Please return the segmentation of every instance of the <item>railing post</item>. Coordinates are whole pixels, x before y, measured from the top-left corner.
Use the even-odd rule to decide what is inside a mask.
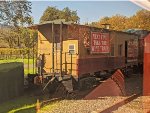
[[[71,76],[72,74],[72,52],[71,55],[71,67],[70,72],[71,70]]]
[[[61,21],[60,28],[60,75],[62,78],[62,52],[63,48],[62,50],[63,44],[63,36],[62,35],[63,23]]]
[[[66,56],[67,52],[65,52],[65,74],[67,74],[67,65]]]
[[[54,77],[54,23],[52,23],[52,71]]]

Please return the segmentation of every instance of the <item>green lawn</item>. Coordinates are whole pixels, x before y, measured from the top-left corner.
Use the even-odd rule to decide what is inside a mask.
[[[41,97],[31,96],[27,95],[29,96],[26,95],[26,96],[19,97],[9,101],[5,102],[1,104],[0,105],[0,113],[36,113],[36,106],[37,98],[44,98],[42,99],[46,98],[45,99],[48,97],[44,95]],[[59,101],[55,101],[53,102],[52,102],[41,108],[39,113],[42,113],[49,112],[57,107],[59,103]]]
[[[36,97],[24,96],[20,97],[17,98],[4,103],[0,104],[0,113],[33,113],[37,112],[35,110],[36,101]]]
[[[0,63],[4,63],[15,62],[23,62],[24,64],[28,64],[28,59],[6,59],[8,60],[4,59],[6,60],[0,60]],[[29,64],[33,64],[33,59],[29,59]],[[35,63],[35,62],[34,61],[34,63]]]
[[[28,73],[28,67],[27,69],[28,63],[28,59],[8,59],[6,60],[0,60],[0,64],[4,63],[17,62],[23,62],[25,64],[23,65],[27,65],[24,67],[24,74],[27,75]],[[29,59],[29,66],[30,64],[29,69],[29,73],[32,74],[33,74],[33,65],[32,67],[33,63],[33,59]],[[35,64],[35,59],[34,62]],[[34,70],[34,72],[35,72],[35,71]]]
[[[28,73],[28,69],[25,68],[24,70],[24,74],[27,75]],[[29,70],[29,74],[33,74],[33,68],[30,68]],[[34,69],[34,74],[36,72]]]
[[[8,101],[1,104],[0,105],[0,113],[35,113],[36,111],[35,112],[36,100],[38,99],[45,100],[47,99],[44,99],[49,97],[49,93],[47,97],[47,95],[42,95],[41,97],[31,96],[33,97],[29,96],[32,95],[27,92],[23,92],[27,94],[26,95],[21,97],[16,98]],[[5,64],[1,65],[0,70],[1,71],[6,71],[8,69],[8,70],[15,67],[15,66],[19,66],[14,63],[11,64],[13,65],[9,65]],[[55,103],[51,103],[47,106],[42,107],[41,112],[42,113],[44,113],[44,111],[49,110],[51,110],[57,106],[57,104]],[[29,73],[32,73],[33,71],[32,67],[31,69],[30,67]],[[26,68],[25,71],[24,69],[25,73],[28,73],[28,71]],[[0,92],[0,93],[4,93],[2,92]],[[6,68],[6,70],[4,69]],[[7,69],[6,67],[7,66]]]

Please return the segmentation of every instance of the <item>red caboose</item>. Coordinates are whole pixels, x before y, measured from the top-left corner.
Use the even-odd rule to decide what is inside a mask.
[[[145,37],[144,42],[144,71],[143,86],[143,95],[148,96],[150,96],[150,33]]]
[[[31,26],[30,28],[36,28],[38,31],[38,55],[44,55],[44,63],[43,74],[52,75],[56,75],[60,76],[71,75],[79,81],[92,76],[92,78],[95,74],[99,74],[102,72],[109,72],[113,71],[117,69],[121,69],[138,65],[138,35],[130,33],[123,32],[93,27],[83,25],[73,24],[65,22],[53,21],[55,22],[49,22],[41,24]]]

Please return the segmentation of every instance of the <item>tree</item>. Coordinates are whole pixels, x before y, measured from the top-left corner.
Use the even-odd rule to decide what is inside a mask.
[[[114,30],[120,31],[124,31],[122,30],[126,29],[126,23],[128,19],[126,16],[118,15],[114,15],[116,16],[112,16],[109,20],[109,24],[111,25],[110,28]]]
[[[30,44],[31,40],[28,39],[30,32],[25,27],[24,29],[24,25],[28,25],[33,23],[33,20],[31,16],[30,17],[31,9],[31,8],[32,3],[25,0],[19,1],[10,0],[6,0],[4,1],[0,1],[0,24],[2,24],[2,26],[0,30],[0,38],[4,40],[8,44],[10,48],[21,47],[27,47],[27,45],[26,43]],[[28,42],[25,41],[27,40]]]
[[[80,18],[77,16],[77,11],[72,11],[67,7],[62,10],[57,9],[56,7],[52,7],[48,6],[46,10],[44,12],[41,18],[40,19],[40,23],[42,23],[46,21],[52,21],[58,19],[65,19],[65,21],[72,21],[77,23],[77,21],[78,23]]]
[[[130,28],[135,29],[141,29],[150,30],[150,11],[145,10],[141,10],[139,11],[134,15],[130,17],[126,23],[126,27],[132,29]]]
[[[0,1],[0,23],[3,24],[14,26],[16,27],[21,25],[23,26],[25,24],[31,24],[33,21],[30,15],[31,11],[31,2],[25,0],[19,1],[9,0],[11,1]]]
[[[48,6],[46,10],[44,12],[41,18],[40,19],[40,23],[42,23],[46,21],[50,21],[54,20],[59,19],[59,15],[62,13],[57,9],[55,8],[57,7],[50,7]]]
[[[103,28],[101,27],[105,27],[101,24],[110,24],[109,19],[110,21],[110,17],[106,17],[108,16],[102,18],[102,20],[101,18],[99,22],[96,22],[97,26]]]
[[[110,24],[110,29],[115,30],[116,30],[120,31],[121,29],[121,31],[125,29],[125,25],[127,20],[127,17],[120,15],[115,15],[111,17],[104,17],[98,22],[96,22],[94,26],[102,28],[105,27],[101,24]]]
[[[100,27],[103,28],[102,24],[110,24],[110,29],[115,30],[121,31],[129,29],[141,29],[150,30],[150,25],[149,27],[150,19],[150,11],[144,10],[140,10],[136,12],[136,14],[130,17],[128,17],[121,15],[117,15],[109,17],[104,17],[97,22],[93,22],[89,25],[96,27]]]
[[[8,44],[9,48],[14,48],[19,47],[24,48],[28,47],[30,48],[34,47],[32,46],[36,44],[34,43],[37,42],[37,32],[33,30],[29,30],[28,28],[21,27],[17,28],[13,27],[4,27],[0,29],[0,39],[4,40],[7,43],[4,45],[3,43],[2,45],[7,46]],[[0,46],[1,47],[1,43]]]
[[[4,40],[5,40],[5,41],[9,46],[11,48],[15,46],[16,44],[17,46],[17,38],[15,38],[19,35],[17,33],[12,30],[14,29],[8,28],[4,28],[0,29],[0,38]]]
[[[67,21],[72,21],[77,23],[78,21],[79,23],[79,17],[77,15],[77,11],[72,11],[67,7],[65,8],[61,11],[60,17],[61,19],[65,19]]]

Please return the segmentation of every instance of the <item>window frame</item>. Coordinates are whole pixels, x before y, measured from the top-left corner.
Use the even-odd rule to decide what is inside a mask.
[[[68,47],[68,51],[69,53],[74,54],[75,54],[75,51],[76,50],[75,45],[76,44],[69,44]],[[71,49],[70,50],[70,46],[73,46],[74,48],[74,49]],[[69,51],[71,50],[72,51],[73,50],[74,52],[72,53]]]

